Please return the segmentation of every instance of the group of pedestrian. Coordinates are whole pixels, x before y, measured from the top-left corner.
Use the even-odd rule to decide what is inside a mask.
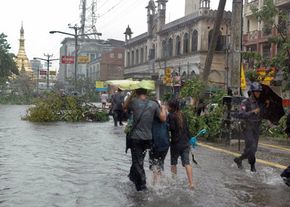
[[[164,161],[170,148],[170,154],[171,172],[174,178],[177,173],[177,167],[179,156],[186,171],[190,190],[194,188],[192,172],[192,167],[189,160],[190,148],[189,140],[191,136],[188,127],[186,118],[180,109],[180,102],[176,99],[170,100],[166,105],[162,105],[158,101],[150,100],[148,98],[146,89],[140,88],[132,92],[131,94],[122,105],[122,110],[132,115],[133,120],[130,132],[127,135],[127,148],[130,148],[131,152],[132,163],[128,177],[135,185],[137,191],[142,191],[147,189],[146,184],[146,176],[144,168],[144,160],[147,150],[149,150],[149,167],[153,174],[153,184],[157,183],[164,169]],[[242,131],[245,142],[245,147],[241,156],[235,158],[234,161],[240,169],[243,167],[242,162],[245,158],[249,161],[251,172],[256,172],[256,155],[258,145],[260,128],[264,112],[268,110],[269,104],[268,100],[261,101],[261,94],[263,90],[261,83],[253,82],[250,88],[250,97],[246,99],[242,102],[238,113],[232,115],[242,120]],[[289,176],[286,181],[290,183],[290,166],[282,173],[281,177]],[[290,138],[290,113],[288,113],[287,124],[286,132]],[[118,103],[119,97],[116,95],[114,103]]]
[[[130,142],[129,147],[131,151],[132,164],[130,169],[129,178],[135,185],[137,191],[142,191],[147,189],[146,184],[146,176],[144,168],[144,160],[147,150],[149,150],[150,168],[153,172],[153,183],[156,183],[161,175],[164,168],[164,160],[170,147],[171,167],[171,171],[174,176],[177,172],[177,167],[176,167],[178,158],[181,157],[182,163],[186,170],[190,189],[194,187],[192,175],[192,170],[189,159],[190,146],[189,143],[189,135],[186,120],[179,108],[179,102],[176,100],[169,101],[167,106],[159,104],[157,101],[149,100],[148,98],[146,89],[141,88],[135,90],[127,99],[124,105],[124,109],[133,115],[133,124],[128,142]],[[169,133],[171,136],[169,139]]]

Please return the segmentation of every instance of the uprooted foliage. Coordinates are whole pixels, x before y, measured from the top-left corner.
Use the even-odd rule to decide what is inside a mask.
[[[63,121],[76,122],[81,121],[85,121],[104,122],[109,120],[108,113],[102,109],[100,109],[93,105],[85,102],[78,97],[72,96],[62,96],[58,94],[54,93],[50,93],[40,98],[36,99],[34,105],[28,109],[26,115],[23,119],[33,122],[46,122]]]

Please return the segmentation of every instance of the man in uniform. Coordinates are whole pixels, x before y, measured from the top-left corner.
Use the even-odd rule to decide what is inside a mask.
[[[257,82],[253,82],[250,87],[251,94],[249,98],[245,99],[242,103],[239,113],[234,115],[234,116],[243,120],[243,133],[245,141],[245,147],[244,151],[240,157],[236,157],[233,161],[237,164],[238,168],[242,168],[242,160],[247,159],[251,167],[251,172],[256,172],[255,164],[256,160],[255,154],[257,150],[258,144],[259,134],[261,122],[261,111],[264,107],[262,105],[259,101],[260,95],[261,97],[262,88],[261,84]]]

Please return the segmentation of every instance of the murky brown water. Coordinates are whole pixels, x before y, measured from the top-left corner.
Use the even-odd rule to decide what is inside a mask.
[[[187,190],[186,174],[180,166],[178,170],[178,176],[176,180],[171,179],[169,171],[170,167],[168,158],[165,165],[165,174],[159,185],[155,186],[150,185],[151,175],[148,169],[148,162],[146,162],[146,170],[148,179],[149,191],[145,193],[136,192],[132,183],[128,180],[127,175],[130,165],[130,156],[124,153],[125,142],[122,128],[114,128],[112,122],[104,123],[62,123],[38,124],[21,121],[20,117],[25,114],[26,106],[0,106],[0,206],[11,207],[48,207],[52,206],[69,207],[122,207],[133,206],[154,207],[165,206],[169,207],[178,206],[188,207],[193,206],[281,206],[289,206],[290,200],[290,188],[283,184],[279,176],[279,170],[257,165],[258,173],[252,174],[247,170],[238,170],[234,165],[230,156],[200,148],[196,149],[196,158],[200,163],[200,167],[194,167],[194,177],[198,184],[197,190],[193,191]]]

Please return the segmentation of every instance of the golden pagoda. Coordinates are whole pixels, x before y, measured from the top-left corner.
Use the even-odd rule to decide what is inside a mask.
[[[33,73],[30,61],[29,60],[27,57],[25,50],[25,46],[24,41],[25,43],[24,34],[23,24],[22,23],[20,33],[19,46],[19,50],[17,56],[16,62],[18,67],[18,69],[21,73],[25,73],[30,76],[32,77]]]

